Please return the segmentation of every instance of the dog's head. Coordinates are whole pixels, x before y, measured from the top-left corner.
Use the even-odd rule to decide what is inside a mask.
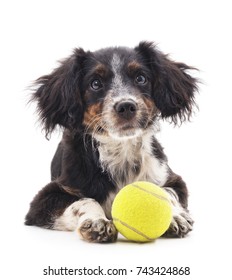
[[[38,110],[47,134],[52,132],[57,125],[73,130],[81,130],[93,134],[105,134],[115,138],[126,137],[133,137],[140,134],[153,125],[157,117],[168,118],[176,124],[178,120],[183,121],[190,118],[194,104],[194,93],[197,89],[197,80],[186,72],[192,68],[183,63],[177,63],[172,61],[158,50],[152,43],[142,42],[135,49],[123,48],[108,48],[93,52],[86,52],[82,49],[76,49],[72,56],[62,62],[59,68],[55,69],[51,74],[41,77],[36,82],[39,86],[33,96],[33,100],[38,101]]]

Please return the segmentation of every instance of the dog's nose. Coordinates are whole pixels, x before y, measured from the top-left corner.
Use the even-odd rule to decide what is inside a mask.
[[[118,115],[123,118],[129,120],[133,118],[136,114],[137,108],[137,104],[132,100],[128,100],[126,101],[121,101],[117,103],[116,104],[114,108]]]

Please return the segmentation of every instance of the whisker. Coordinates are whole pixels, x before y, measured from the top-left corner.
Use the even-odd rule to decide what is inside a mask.
[[[107,130],[107,125],[102,120],[104,117],[105,113],[103,112],[102,112],[98,114],[94,116],[94,117],[91,121],[86,127],[84,131],[83,137],[84,141],[85,148],[87,148],[86,136],[89,135],[91,135],[92,146],[94,149],[94,139],[96,138],[95,135],[99,134],[99,130]]]

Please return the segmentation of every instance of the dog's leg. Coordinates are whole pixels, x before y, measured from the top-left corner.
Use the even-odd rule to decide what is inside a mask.
[[[34,225],[51,229],[72,231],[77,229],[81,236],[86,240],[92,242],[112,242],[117,240],[117,232],[112,222],[107,219],[103,210],[99,203],[93,199],[87,198],[81,198],[70,188],[61,185],[54,181],[45,186],[35,197],[31,203],[30,210],[26,216],[25,223],[27,225]]]
[[[194,223],[187,209],[187,201],[188,195],[186,186],[184,182],[181,177],[173,173],[171,173],[171,174],[168,181],[167,182],[163,187],[167,192],[169,195],[173,210],[173,218],[171,224],[169,228],[164,235],[164,236],[171,237],[183,237],[187,235],[189,231],[191,231],[193,227],[193,223]]]
[[[112,222],[107,219],[103,210],[99,203],[93,199],[89,198],[84,198],[71,204],[64,212],[61,216],[57,218],[54,224],[54,229],[62,230],[66,229],[71,230],[77,230],[83,239],[92,242],[112,242],[116,241],[117,237],[117,232]]]

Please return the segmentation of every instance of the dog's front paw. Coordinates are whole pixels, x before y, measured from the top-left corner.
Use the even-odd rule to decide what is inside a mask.
[[[80,226],[79,231],[83,239],[90,242],[95,242],[99,243],[104,242],[115,242],[117,239],[117,231],[113,223],[110,221],[102,219],[94,220],[90,219],[86,219]]]
[[[188,213],[183,209],[184,210],[179,213],[174,215],[171,223],[169,229],[165,232],[164,236],[169,237],[177,237],[181,238],[186,236],[190,231],[192,231],[194,221],[192,219]]]

